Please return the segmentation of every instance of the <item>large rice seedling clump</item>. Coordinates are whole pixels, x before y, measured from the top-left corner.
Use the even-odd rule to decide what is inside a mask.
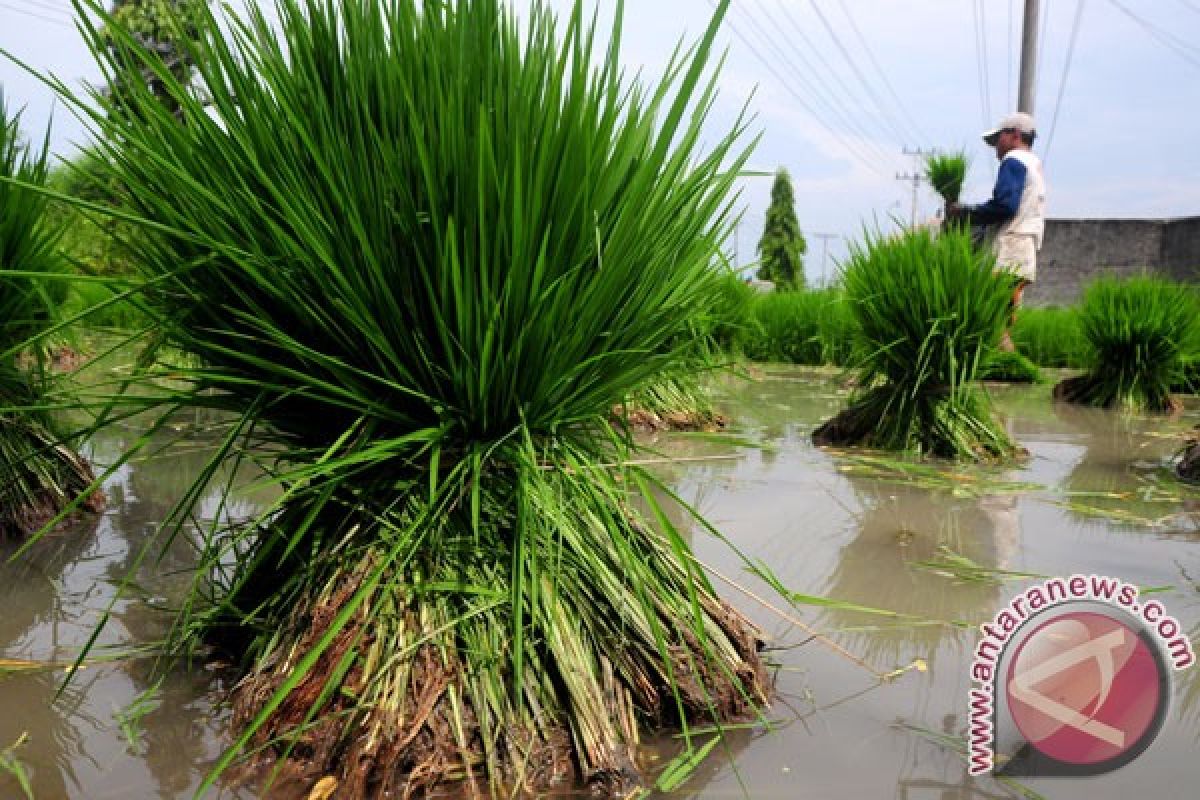
[[[969,166],[969,159],[963,151],[948,153],[935,153],[927,156],[925,163],[925,177],[946,203],[958,203]]]
[[[1079,323],[1087,348],[1083,375],[1065,380],[1055,387],[1055,398],[1087,405],[1133,411],[1168,411],[1177,407],[1178,402],[1171,394],[1172,387],[1185,382],[1189,355],[1196,351],[1200,330],[1200,320],[1192,294],[1183,286],[1154,277],[1138,277],[1122,281],[1112,278],[1099,279],[1087,288],[1079,312]]]
[[[869,236],[864,246],[854,246],[842,277],[849,302],[857,322],[860,389],[847,408],[813,432],[814,442],[823,445],[856,445],[958,459],[999,460],[1014,456],[1019,451],[993,416],[988,396],[974,382],[983,359],[997,344],[1010,310],[1011,282],[1005,275],[994,273],[994,256],[986,249],[974,247],[967,231],[949,230],[936,237],[926,230],[891,237]]]
[[[19,115],[10,115],[0,93],[0,541],[26,536],[40,529],[77,501],[88,510],[99,510],[103,496],[96,491],[81,501],[81,494],[93,483],[93,473],[85,460],[67,446],[53,417],[46,410],[45,388],[48,377],[43,365],[44,337],[54,327],[58,303],[62,301],[67,284],[52,276],[64,270],[57,245],[62,231],[48,222],[46,197],[30,187],[44,186],[47,176],[46,151],[36,152],[21,136]]]
[[[712,268],[729,233],[733,183],[748,154],[739,144],[742,126],[701,152],[701,126],[713,101],[712,46],[726,2],[697,46],[679,51],[661,85],[628,83],[618,65],[619,15],[610,50],[598,54],[579,2],[563,27],[537,2],[520,21],[497,0],[463,0],[455,5],[406,0],[277,0],[272,21],[255,9],[241,26],[201,19],[194,56],[203,92],[192,92],[159,67],[162,85],[178,102],[178,116],[127,74],[122,105],[91,117],[129,205],[127,213],[152,222],[131,242],[160,337],[200,363],[171,371],[192,388],[173,392],[170,405],[227,408],[238,416],[213,464],[255,461],[275,475],[282,497],[252,525],[215,526],[206,536],[198,592],[181,610],[174,645],[181,653],[220,632],[234,637],[246,674],[232,698],[241,735],[215,772],[249,749],[306,780],[336,775],[339,798],[424,792],[447,780],[478,779],[505,786],[539,787],[574,779],[613,793],[635,783],[639,727],[725,720],[755,712],[767,695],[756,629],[715,595],[684,539],[658,510],[651,476],[626,462],[633,442],[608,422],[612,407],[660,378],[684,373],[702,357],[694,323],[715,303],[721,275]],[[112,72],[138,68],[115,61],[92,30],[92,52]],[[660,533],[636,513],[630,493],[645,497]],[[110,19],[107,36],[132,35]],[[173,522],[196,510],[185,500]]]

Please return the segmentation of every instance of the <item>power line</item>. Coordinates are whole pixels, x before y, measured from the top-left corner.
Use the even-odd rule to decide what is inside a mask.
[[[985,68],[982,58],[980,41],[981,37],[979,13],[979,2],[976,0],[972,5],[973,33],[974,35],[978,90],[979,91],[981,116],[985,127],[990,124],[990,116],[987,104],[984,72]]]
[[[760,28],[752,16],[747,13],[747,19],[775,49],[781,58],[802,81],[808,86],[811,93],[837,115],[840,115],[842,124],[852,129],[868,143],[864,147],[873,148],[873,158],[883,161],[887,158],[886,152],[872,141],[874,137],[863,125],[859,124],[850,110],[837,99],[837,93],[826,89],[817,75],[818,70],[808,59],[800,48],[795,47],[789,48],[801,61],[809,72],[801,70],[791,59],[784,50],[783,46],[776,44],[773,36],[766,30]],[[754,0],[749,0],[767,20],[768,29],[782,30],[776,19]],[[817,49],[788,15],[789,20],[799,35],[814,53]],[[847,97],[853,94],[835,73],[831,73]],[[810,72],[815,77],[812,83],[807,80]],[[884,136],[889,135],[884,130]],[[829,97],[824,95],[828,91]]]
[[[1131,19],[1156,39],[1174,50],[1178,54],[1196,66],[1200,67],[1200,51],[1168,31],[1157,26],[1136,14],[1117,0],[1108,0],[1111,4]]]
[[[850,113],[839,106],[835,100],[827,99],[823,93],[810,84],[804,71],[799,69],[783,49],[778,45],[770,34],[760,26],[757,20],[743,9],[744,19],[754,28],[761,40],[767,44],[777,56],[782,67],[789,68],[795,78],[810,89],[813,100],[821,103],[830,116],[862,138],[862,142],[851,146],[849,141],[839,140],[840,144],[859,160],[882,175],[887,175],[876,163],[886,160],[886,154],[872,140],[871,134],[855,121]],[[730,20],[729,24],[738,36],[768,68],[790,94],[797,99],[806,110],[819,121],[823,118],[808,102],[792,89],[792,83],[777,72],[772,63],[763,56],[761,49],[749,41]],[[832,128],[826,123],[825,127],[833,133]]]
[[[1077,0],[1076,8],[1063,70],[1049,133],[1043,153],[1043,163],[1047,160],[1054,137],[1061,108],[1062,108],[1066,85],[1081,24],[1082,14],[1087,0]]]
[[[902,139],[906,138],[904,132],[881,102],[873,87],[856,63],[823,12],[814,0],[809,0],[809,4],[845,61],[866,91],[887,122]],[[788,6],[784,5],[785,11]]]
[[[928,139],[897,93],[886,72],[876,58],[871,47],[856,23],[844,0],[838,0],[839,5],[863,49],[867,55],[903,117],[917,136],[918,140]]]
[[[976,0],[979,14],[980,45],[983,70],[983,85],[985,108],[985,115],[989,121],[992,116],[991,111],[990,70],[990,62],[987,45],[987,33],[988,29],[986,17],[986,6],[984,0]]]
[[[1038,30],[1038,45],[1037,64],[1045,64],[1045,45],[1047,38],[1050,2],[1042,2],[1040,10],[1040,18]],[[1034,98],[1036,108],[1036,100],[1041,94],[1047,70],[1043,69],[1035,75],[1035,85]]]
[[[793,89],[790,82],[781,76],[769,59],[765,58],[759,50],[750,42],[733,21],[729,18],[726,22],[734,36],[739,39],[775,78],[783,89],[791,95],[801,107],[807,111],[816,120],[820,122],[821,116],[808,102],[805,98]],[[836,141],[849,155],[882,176],[886,174],[874,162],[871,158],[864,156],[862,152],[854,148],[843,138],[835,135]],[[713,0],[709,0],[709,4],[713,6]]]
[[[27,5],[35,6],[47,11],[61,14],[68,17],[73,16],[72,10],[65,8],[60,4],[56,4],[52,3],[47,0],[21,0]]]
[[[1016,0],[1009,0],[1007,7],[1007,74],[1006,97],[1005,107],[1007,108],[1013,97],[1012,87],[1013,75],[1013,55],[1014,51],[1013,44],[1013,5]]]
[[[0,7],[16,13],[22,14],[30,17],[40,19],[47,22],[61,26],[65,28],[70,28],[71,24],[64,17],[54,17],[31,10],[13,5],[7,2],[0,2]]]

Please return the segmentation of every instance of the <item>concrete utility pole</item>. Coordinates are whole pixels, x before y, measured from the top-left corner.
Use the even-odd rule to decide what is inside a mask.
[[[1020,69],[1019,92],[1017,111],[1032,114],[1034,111],[1036,64],[1040,0],[1025,0]]]
[[[920,182],[925,179],[920,170],[913,173],[896,173],[896,180],[912,181],[912,199],[910,221],[910,227],[915,228],[917,216],[918,192]],[[935,153],[936,149],[927,150],[920,148],[911,149],[904,147],[901,153],[917,158]]]
[[[821,275],[821,286],[827,285],[827,273],[826,271],[829,240],[839,238],[839,234],[827,233],[810,233],[809,236],[821,239],[823,245],[822,250]]]

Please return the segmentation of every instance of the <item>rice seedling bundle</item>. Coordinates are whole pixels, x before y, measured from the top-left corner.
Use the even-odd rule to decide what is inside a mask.
[[[37,531],[78,500],[94,479],[88,462],[67,446],[52,416],[46,411],[43,337],[54,327],[57,308],[64,296],[66,284],[52,275],[64,271],[57,243],[62,232],[47,221],[47,198],[31,188],[44,185],[48,174],[45,147],[38,153],[21,136],[19,115],[10,115],[0,93],[0,541],[24,537]],[[84,507],[99,511],[103,496],[96,491],[80,502]]]
[[[983,362],[977,375],[979,380],[1013,383],[1042,383],[1041,373],[1036,364],[1020,352],[1011,352],[1000,350],[995,350],[988,353]]]
[[[958,202],[969,165],[969,159],[963,151],[947,153],[934,153],[926,157],[925,166],[925,176],[929,183],[947,204]]]
[[[1152,277],[1137,277],[1122,281],[1112,278],[1099,279],[1086,289],[1079,311],[1079,326],[1087,346],[1084,363],[1085,374],[1065,380],[1055,387],[1055,398],[1081,404],[1132,411],[1168,411],[1177,407],[1178,402],[1171,394],[1171,388],[1186,381],[1187,357],[1196,350],[1200,334],[1200,319],[1192,293],[1178,284]]]
[[[678,51],[660,84],[629,83],[618,66],[620,13],[605,52],[577,2],[562,27],[539,2],[519,20],[497,0],[464,0],[452,6],[407,0],[276,0],[272,21],[257,9],[227,29],[212,16],[201,19],[193,54],[203,92],[187,90],[147,52],[141,65],[117,63],[103,37],[131,38],[117,21],[89,32],[94,55],[124,86],[121,109],[100,107],[90,117],[128,204],[122,213],[145,222],[130,243],[162,341],[197,359],[172,373],[191,387],[173,392],[169,405],[225,408],[237,417],[210,470],[254,459],[272,474],[282,496],[253,523],[206,530],[197,593],[181,609],[173,645],[182,654],[219,634],[233,637],[247,674],[233,695],[238,738],[209,781],[249,748],[306,781],[336,775],[339,797],[425,792],[456,778],[535,789],[575,778],[608,793],[638,783],[635,750],[641,727],[725,720],[756,711],[767,696],[756,630],[717,596],[652,494],[653,478],[625,462],[633,442],[607,422],[612,408],[640,389],[695,367],[702,355],[696,325],[718,301],[721,276],[713,267],[730,229],[733,182],[746,157],[741,125],[702,152],[701,127],[715,95],[709,58],[725,2],[696,46]],[[132,78],[138,68],[153,68],[174,102],[164,104]],[[201,493],[190,492],[165,530],[176,536]],[[658,532],[633,509],[631,493],[645,497]]]
[[[1017,455],[1017,448],[993,416],[988,396],[973,383],[984,357],[995,348],[1009,313],[1011,284],[1007,276],[994,273],[994,254],[973,246],[968,232],[952,229],[935,236],[924,230],[895,236],[869,235],[863,245],[853,246],[842,279],[856,323],[860,389],[847,408],[817,429],[812,436],[817,444],[856,445],[957,459],[1000,460]]]

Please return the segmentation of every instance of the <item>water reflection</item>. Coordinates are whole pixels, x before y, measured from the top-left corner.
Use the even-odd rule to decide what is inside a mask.
[[[87,525],[77,525],[36,543],[16,561],[9,562],[10,549],[0,554],[0,598],[7,611],[0,619],[0,657],[49,664],[72,662],[111,603],[111,615],[86,668],[78,672],[60,696],[63,671],[18,672],[0,680],[0,749],[27,732],[28,744],[16,752],[39,798],[89,798],[120,797],[150,795],[173,799],[191,793],[222,745],[223,719],[211,705],[213,678],[203,670],[169,675],[158,689],[150,661],[131,658],[105,661],[137,645],[161,641],[171,619],[157,607],[174,604],[190,584],[196,544],[188,534],[166,543],[158,535],[160,523],[208,460],[211,437],[173,432],[150,444],[150,452],[169,445],[169,449],[153,458],[128,464],[115,472],[104,486],[110,502],[104,515]],[[129,745],[115,715],[152,687],[160,704],[131,727],[137,745]],[[99,464],[109,463],[138,433],[114,427],[90,444],[89,456]],[[0,775],[0,797],[20,796],[12,776]],[[112,603],[118,585],[128,582],[123,597]]]

